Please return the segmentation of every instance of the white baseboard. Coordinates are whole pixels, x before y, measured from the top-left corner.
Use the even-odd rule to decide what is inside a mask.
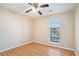
[[[60,46],[54,45],[49,44],[40,42],[34,41],[34,42],[42,44],[51,46],[61,48],[68,50],[74,51],[74,49],[69,48]]]
[[[75,56],[78,56],[76,50],[74,49]]]
[[[0,52],[6,51],[17,47],[22,46],[26,44],[32,43],[32,41],[19,45],[13,47],[7,48],[3,50],[0,50]]]

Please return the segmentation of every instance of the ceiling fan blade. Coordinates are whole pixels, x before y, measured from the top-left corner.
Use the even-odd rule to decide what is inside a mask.
[[[40,7],[49,7],[49,5],[47,4],[43,4],[45,5],[40,5]]]
[[[24,11],[27,13],[31,11],[32,11],[32,9],[28,9],[30,10]]]
[[[37,12],[41,15],[43,14],[39,11]]]
[[[27,3],[30,5],[32,5],[32,3]]]

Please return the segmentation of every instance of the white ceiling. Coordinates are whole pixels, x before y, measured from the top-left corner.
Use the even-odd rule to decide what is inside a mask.
[[[40,10],[43,14],[43,16],[46,15],[44,16],[48,15],[51,15],[56,13],[65,12],[72,10],[75,8],[76,4],[72,3],[49,3],[49,7],[45,8],[40,8]],[[27,16],[36,17],[37,16],[41,16],[36,12],[34,12],[32,11],[28,13],[25,13],[25,11],[31,8],[27,3],[0,3],[0,6],[8,9],[15,12],[23,14]]]

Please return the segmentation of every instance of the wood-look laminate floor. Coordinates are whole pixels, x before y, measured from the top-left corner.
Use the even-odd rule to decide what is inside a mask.
[[[55,47],[45,45],[37,43],[31,43],[26,45],[25,45],[15,48],[2,52],[0,52],[0,56],[75,56],[74,52],[72,51],[67,50]]]

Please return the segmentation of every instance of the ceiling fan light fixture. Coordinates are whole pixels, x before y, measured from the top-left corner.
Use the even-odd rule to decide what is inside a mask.
[[[36,11],[39,11],[39,8],[37,8]]]
[[[33,7],[31,7],[33,12],[36,12],[35,8]]]

